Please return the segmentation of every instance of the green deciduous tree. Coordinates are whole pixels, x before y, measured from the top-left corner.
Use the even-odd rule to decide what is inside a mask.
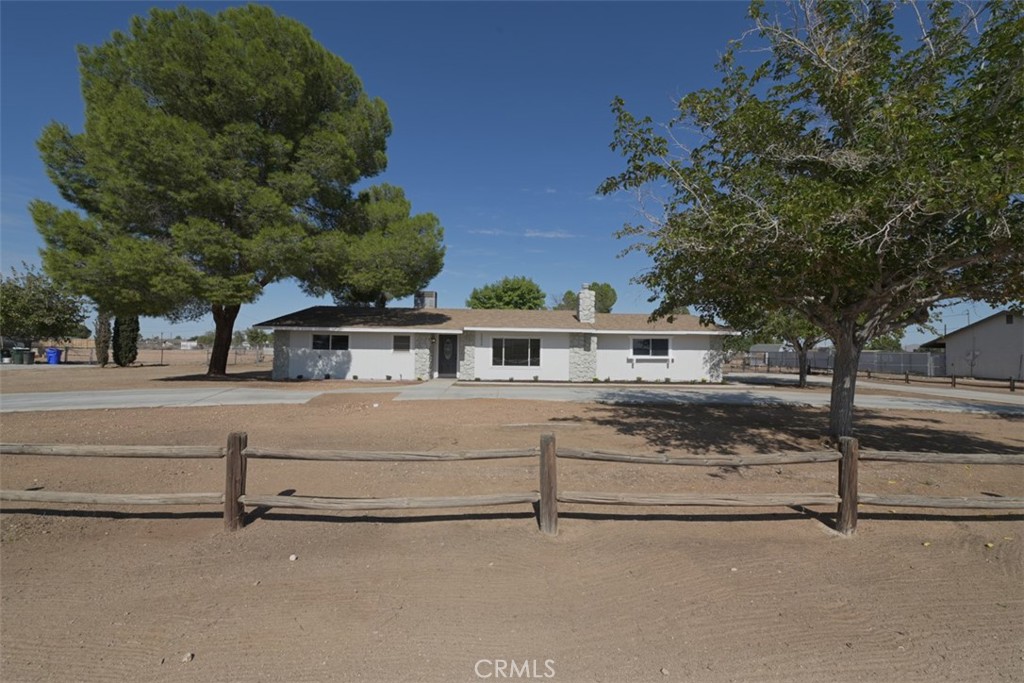
[[[767,48],[768,60],[750,71],[739,63],[736,43],[725,52],[720,64],[722,85],[683,96],[667,133],[658,130],[649,118],[634,118],[619,99],[612,106],[618,118],[613,147],[626,156],[627,170],[603,183],[602,191],[637,190],[664,203],[648,225],[626,227],[654,263],[639,279],[660,297],[660,313],[691,303],[705,320],[728,319],[731,310],[794,310],[825,332],[837,350],[831,397],[830,428],[834,437],[852,434],[857,359],[869,340],[927,319],[936,302],[953,298],[983,298],[998,304],[1024,295],[1024,187],[1024,4],[1019,0],[975,6],[940,1],[925,7],[888,3],[808,2],[774,18],[757,2],[750,7],[758,46]],[[895,12],[922,13],[914,40],[905,42],[893,27]]]
[[[271,344],[273,338],[271,333],[260,329],[250,327],[245,332],[245,337],[248,342],[255,352],[257,362],[262,362],[265,354],[265,348]]]
[[[255,348],[261,348],[269,345],[272,341],[272,334],[264,330],[250,327],[245,332],[245,338],[248,343]]]
[[[127,367],[137,359],[140,332],[139,317],[130,315],[126,316],[119,315],[115,318],[111,343],[114,363],[120,367]]]
[[[799,388],[807,387],[807,353],[826,338],[824,331],[810,322],[800,313],[793,311],[755,309],[744,312],[733,312],[731,318],[727,320],[731,327],[741,333],[740,337],[727,338],[726,347],[739,348],[741,344],[745,349],[754,344],[784,341],[797,353],[799,372]]]
[[[0,335],[23,345],[28,345],[39,339],[64,340],[79,336],[81,324],[86,319],[85,300],[72,294],[32,267],[23,263],[24,272],[19,272],[12,268],[10,275],[0,279]]]
[[[898,352],[903,350],[902,344],[903,330],[900,329],[881,336],[876,337],[866,344],[865,350]]]
[[[595,307],[597,313],[610,313],[617,300],[617,294],[614,288],[608,283],[592,283],[589,288],[595,292]],[[560,301],[552,308],[555,310],[577,310],[578,306],[578,293],[571,290],[567,290]]]
[[[262,6],[231,7],[214,16],[197,9],[153,10],[98,47],[79,47],[85,115],[84,131],[76,134],[57,122],[46,127],[38,143],[47,171],[64,198],[83,212],[63,211],[45,202],[34,202],[30,210],[47,246],[43,256],[46,270],[115,315],[150,315],[192,319],[211,312],[216,326],[208,373],[224,374],[238,308],[257,299],[268,284],[294,276],[309,290],[377,299],[413,293],[438,272],[443,254],[440,229],[434,217],[409,217],[408,204],[397,188],[371,189],[356,197],[352,185],[381,172],[386,164],[385,143],[392,127],[383,101],[367,97],[353,69],[314,40],[307,28]],[[408,254],[401,247],[408,238],[413,240]]]
[[[474,288],[466,302],[467,307],[475,309],[510,309],[539,310],[544,309],[545,295],[539,286],[532,279],[522,276],[504,277],[499,281],[478,288]]]

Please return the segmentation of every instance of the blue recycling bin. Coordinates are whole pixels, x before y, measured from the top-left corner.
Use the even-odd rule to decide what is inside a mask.
[[[61,355],[62,351],[60,349],[53,347],[48,347],[46,350],[46,360],[47,364],[55,365],[60,363]]]

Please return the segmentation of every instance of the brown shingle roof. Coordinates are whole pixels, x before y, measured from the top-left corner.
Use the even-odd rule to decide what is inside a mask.
[[[725,328],[702,325],[697,317],[686,315],[676,316],[672,323],[662,318],[651,323],[646,314],[597,314],[595,324],[580,323],[573,311],[555,310],[439,309],[389,308],[355,308],[328,306],[315,306],[259,323],[254,326],[265,328],[288,328],[327,329],[360,327],[369,328],[412,328],[425,330],[448,331],[471,329],[583,330],[606,331],[699,332],[721,333],[729,331]]]

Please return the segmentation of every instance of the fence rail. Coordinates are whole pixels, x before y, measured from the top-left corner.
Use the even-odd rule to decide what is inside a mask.
[[[358,461],[381,462],[442,461],[459,461],[535,457],[540,453],[538,449],[501,450],[454,452],[377,452],[322,450],[275,450],[246,448],[245,458],[320,461]]]
[[[765,507],[837,504],[841,498],[835,494],[820,493],[792,494],[724,494],[712,495],[657,493],[622,493],[565,491],[558,494],[558,502],[587,504],[652,506],[697,506],[720,507]]]
[[[188,505],[221,504],[223,500],[223,493],[159,493],[137,494],[116,494],[29,490],[20,491],[14,490],[0,491],[0,500],[7,501],[83,504],[133,505]]]
[[[180,458],[184,459],[207,458],[215,459],[224,457],[226,452],[224,448],[200,446],[137,446],[97,445],[45,444],[0,444],[0,451],[5,455],[35,455],[69,457],[114,457],[137,458]]]
[[[656,464],[690,466],[709,466],[724,467],[797,464],[836,461],[842,456],[835,451],[822,451],[745,455],[698,456],[640,455],[623,454],[600,451],[582,451],[567,449],[558,450],[558,458],[642,464]]]
[[[258,495],[243,495],[240,500],[244,505],[346,511],[428,509],[462,508],[520,504],[532,504],[541,500],[538,491],[520,493],[473,495],[444,497],[364,498],[344,498]]]
[[[539,448],[431,453],[249,448],[246,433],[230,433],[226,448],[182,446],[107,446],[51,444],[0,444],[0,455],[138,458],[225,458],[225,484],[223,493],[91,493],[31,490],[24,491],[0,490],[0,501],[100,505],[223,505],[225,528],[235,531],[244,525],[246,507],[296,508],[337,511],[399,510],[461,508],[527,504],[536,506],[540,530],[547,534],[557,534],[560,503],[586,505],[739,507],[780,507],[837,505],[836,529],[847,536],[855,533],[859,505],[871,506],[952,509],[1024,510],[1024,498],[990,495],[982,497],[933,497],[860,493],[858,489],[859,461],[986,465],[1024,465],[1024,453],[952,453],[860,451],[856,438],[841,438],[838,450],[741,455],[641,455],[557,448],[554,434],[542,435]],[[417,462],[453,462],[539,456],[539,490],[455,496],[363,498],[266,495],[245,492],[249,459],[276,459],[322,461]],[[699,467],[734,467],[838,462],[837,492],[722,494],[616,492],[559,490],[558,459]]]

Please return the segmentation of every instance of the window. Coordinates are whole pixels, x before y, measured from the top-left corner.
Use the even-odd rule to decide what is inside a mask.
[[[348,335],[320,335],[314,334],[312,337],[312,348],[316,350],[349,350],[349,340]]]
[[[633,356],[640,357],[658,357],[667,358],[669,354],[669,340],[666,338],[633,338]]]
[[[540,339],[510,338],[495,338],[492,342],[492,366],[540,366]]]
[[[410,351],[411,347],[411,335],[395,335],[393,338],[393,351],[397,352],[402,351]]]
[[[1005,319],[1006,324],[1013,324],[1014,322],[1014,318],[1013,314],[1006,314]]]

